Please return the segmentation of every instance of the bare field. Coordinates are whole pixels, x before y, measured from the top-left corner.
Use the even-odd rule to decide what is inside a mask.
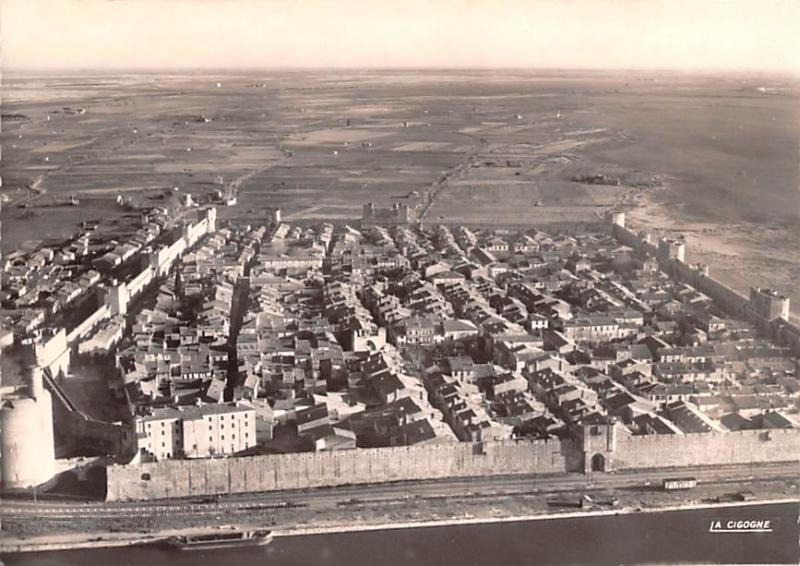
[[[330,129],[318,130],[298,135],[292,138],[290,143],[293,145],[308,145],[312,146],[317,145],[351,142],[374,139],[378,137],[382,137],[390,134],[387,132],[377,132],[365,129],[347,129]]]
[[[295,71],[234,75],[9,76],[2,82],[3,112],[28,117],[5,122],[0,137],[3,147],[2,174],[4,251],[35,234],[71,232],[85,216],[113,216],[115,195],[177,186],[198,196],[211,193],[217,176],[238,193],[238,206],[220,210],[221,217],[263,219],[267,207],[280,206],[289,218],[357,219],[366,200],[385,206],[412,191],[429,191],[435,196],[427,221],[533,224],[599,218],[609,207],[624,206],[636,222],[656,228],[687,228],[698,255],[744,285],[764,281],[795,294],[800,287],[796,228],[800,220],[800,109],[798,80],[778,77],[558,72],[440,72]],[[27,215],[15,205],[29,197],[26,187],[33,184],[50,194],[75,193],[93,197],[82,210],[43,208]],[[763,85],[774,87],[778,95],[757,91]],[[707,231],[690,232],[699,221]]]
[[[451,148],[451,144],[446,142],[428,142],[421,141],[417,142],[413,142],[404,144],[393,149],[396,151],[421,151],[423,152],[447,150]]]

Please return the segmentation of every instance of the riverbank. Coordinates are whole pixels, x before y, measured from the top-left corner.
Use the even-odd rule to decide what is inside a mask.
[[[361,530],[327,530],[319,534],[308,532],[298,536],[278,536],[267,546],[229,548],[192,553],[177,552],[163,545],[147,545],[102,549],[68,550],[51,552],[6,554],[2,559],[9,566],[40,566],[45,563],[66,566],[105,566],[109,564],[147,564],[151,566],[214,566],[224,563],[234,563],[241,566],[286,566],[376,564],[387,566],[434,566],[504,564],[529,564],[533,560],[538,563],[557,565],[592,564],[597,566],[648,563],[673,564],[719,563],[776,564],[798,564],[798,503],[766,503],[702,506],[633,513],[623,510],[617,513],[561,513],[548,516],[520,517],[486,521],[473,520],[407,525],[384,524]],[[760,524],[758,532],[739,531],[754,523]]]
[[[402,523],[387,523],[371,525],[362,525],[310,528],[298,528],[275,532],[273,536],[302,536],[326,534],[336,534],[350,532],[361,532],[433,527],[442,526],[454,526],[484,524],[492,524],[544,520],[612,516],[640,513],[648,514],[679,511],[686,511],[704,509],[718,509],[768,505],[791,504],[800,504],[800,499],[757,500],[745,502],[731,502],[681,505],[671,505],[643,510],[639,508],[623,508],[606,510],[584,511],[566,511],[516,516],[484,518],[470,518],[430,521],[422,521]]]
[[[452,497],[424,501],[408,500],[385,501],[373,504],[353,504],[326,509],[306,508],[294,511],[274,512],[266,519],[263,513],[235,516],[224,514],[205,517],[204,524],[178,528],[154,528],[120,532],[100,529],[82,532],[64,532],[33,536],[17,535],[5,532],[0,538],[0,545],[4,553],[16,553],[124,547],[153,544],[171,536],[207,532],[209,528],[223,529],[231,525],[243,528],[268,528],[273,530],[276,537],[306,536],[358,532],[450,526],[504,523],[539,520],[654,513],[683,510],[736,507],[767,504],[800,503],[800,497],[794,484],[787,490],[785,482],[761,482],[751,486],[755,494],[751,501],[713,502],[746,485],[700,486],[696,491],[679,493],[620,490],[570,494],[574,498],[582,497],[585,509],[553,508],[547,502],[554,494],[481,496],[476,498]],[[617,505],[595,504],[591,501],[607,501],[615,498]]]

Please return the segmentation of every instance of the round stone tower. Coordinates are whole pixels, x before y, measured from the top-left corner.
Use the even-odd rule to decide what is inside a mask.
[[[17,490],[30,488],[44,484],[54,477],[55,469],[54,440],[51,396],[43,387],[42,369],[35,367],[29,381],[29,390],[19,392],[3,399],[0,405],[0,424],[2,431],[0,438],[2,481],[2,490]]]

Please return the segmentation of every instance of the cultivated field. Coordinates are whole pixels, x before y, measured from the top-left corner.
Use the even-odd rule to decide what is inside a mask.
[[[24,240],[70,233],[81,219],[114,216],[118,194],[153,203],[175,187],[201,200],[226,189],[238,194],[238,205],[220,209],[222,218],[263,219],[267,207],[281,206],[287,219],[308,220],[323,218],[357,221],[364,201],[385,205],[414,191],[434,194],[426,221],[532,224],[597,219],[612,206],[625,206],[637,222],[663,229],[707,230],[698,257],[727,273],[739,288],[765,279],[791,293],[800,307],[800,170],[800,110],[798,80],[757,76],[627,75],[623,73],[486,72],[346,72],[342,71],[196,75],[4,76],[3,87],[2,176],[4,251],[18,248]],[[71,194],[81,199],[81,207],[18,208],[23,204]]]

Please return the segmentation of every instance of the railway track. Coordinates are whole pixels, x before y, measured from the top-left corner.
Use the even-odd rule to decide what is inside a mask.
[[[398,504],[413,501],[457,500],[483,498],[530,497],[551,493],[595,492],[613,489],[648,488],[659,489],[663,480],[677,475],[695,477],[700,485],[709,485],[755,481],[800,480],[800,467],[796,462],[763,466],[729,466],[714,468],[698,468],[670,469],[637,473],[633,472],[531,476],[515,476],[484,478],[464,478],[390,484],[350,486],[264,493],[228,495],[201,499],[181,499],[140,502],[98,502],[3,500],[0,504],[0,515],[3,519],[42,518],[78,518],[151,517],[183,515],[213,515],[277,510],[294,508],[329,509],[345,506]]]

